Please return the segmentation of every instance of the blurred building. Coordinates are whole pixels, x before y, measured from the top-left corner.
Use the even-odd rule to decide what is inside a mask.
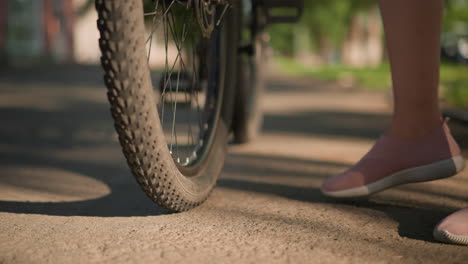
[[[97,17],[92,7],[92,1],[86,0],[0,0],[0,63],[13,65],[45,63],[97,62],[99,56],[98,41],[98,32],[96,26]]]
[[[0,17],[2,26],[1,35],[1,48],[3,56],[2,61],[13,64],[22,63],[29,63],[39,61],[48,60],[61,62],[73,60],[73,17],[72,0],[1,0],[1,9],[4,14]]]
[[[54,63],[67,63],[92,64],[99,63],[100,53],[98,42],[99,38],[99,32],[96,25],[97,13],[94,8],[94,0],[0,0],[0,65],[20,65]],[[151,54],[161,54],[166,53],[163,38],[152,37]],[[165,64],[165,58],[160,56],[151,56],[148,63],[155,68]],[[171,58],[177,56],[177,48],[170,44],[168,53]],[[157,29],[155,35],[163,35],[162,29]]]

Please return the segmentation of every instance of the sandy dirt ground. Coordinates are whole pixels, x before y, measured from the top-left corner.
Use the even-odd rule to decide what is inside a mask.
[[[189,212],[172,214],[160,209],[148,200],[132,178],[116,140],[98,67],[65,67],[58,69],[24,69],[20,71],[6,70],[0,76],[0,263],[468,263],[468,248],[438,243],[431,236],[434,225],[446,215],[468,205],[468,172],[441,181],[402,186],[376,195],[367,200],[341,203],[323,198],[318,188],[324,179],[349,167],[367,151],[389,121],[390,106],[386,95],[339,88],[332,84],[297,78],[271,77],[264,103],[265,114],[264,134],[252,144],[232,147],[217,188],[205,204]],[[452,121],[451,125],[468,158],[468,129]]]

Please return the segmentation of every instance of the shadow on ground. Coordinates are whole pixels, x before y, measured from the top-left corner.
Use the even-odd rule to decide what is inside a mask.
[[[270,132],[277,132],[303,134],[331,137],[331,136],[367,139],[376,139],[382,134],[384,126],[390,122],[390,116],[384,114],[362,113],[331,111],[312,111],[310,112],[304,112],[292,115],[278,115],[266,114],[265,119],[264,130]]]
[[[93,178],[108,185],[111,191],[109,195],[96,199],[72,202],[28,202],[0,201],[0,211],[18,213],[60,215],[67,216],[75,215],[90,216],[137,216],[156,215],[168,212],[154,206],[139,189],[136,183],[131,177],[130,172],[121,154],[114,158],[98,157],[108,155],[114,157],[114,153],[120,151],[118,143],[114,140],[112,122],[109,116],[107,105],[95,105],[89,103],[58,111],[49,112],[30,109],[16,109],[0,108],[0,120],[8,120],[8,126],[0,127],[0,168],[37,168],[59,170],[73,173],[87,177]],[[15,182],[16,187],[20,189],[33,185],[33,178],[30,183],[26,182]],[[0,177],[0,184],[4,183],[3,179],[8,179],[11,184],[12,175],[5,175],[5,170]],[[96,151],[103,152],[95,155]],[[47,181],[42,184],[47,185]]]
[[[315,173],[307,170],[303,171],[296,169],[307,166],[316,166],[329,167],[331,171],[348,168],[352,164],[347,164],[313,160],[262,155],[231,155],[230,160],[238,160],[233,164],[228,162],[225,170],[232,174],[237,173],[244,176],[233,178],[222,178],[217,185],[224,188],[268,194],[284,197],[288,199],[314,203],[322,203],[340,210],[345,210],[353,213],[374,215],[376,210],[383,212],[399,224],[398,231],[401,237],[434,242],[432,231],[437,222],[458,208],[439,205],[426,200],[422,201],[415,200],[386,202],[379,199],[331,200],[323,196],[316,185],[292,186],[287,183],[290,176],[292,181],[299,178],[315,178],[321,181],[330,176],[329,173]],[[410,186],[404,187],[404,191],[430,195],[436,202],[437,198],[450,196],[445,191],[435,192],[421,188]],[[274,177],[281,176],[286,177],[285,183],[269,183],[262,180],[249,180],[251,176],[268,179]],[[290,164],[289,169],[272,170],[265,166],[265,160],[275,165],[275,163]],[[467,197],[452,195],[452,199],[462,201]],[[249,166],[239,167],[243,160],[248,160]],[[257,166],[251,165],[256,163],[264,165]],[[358,210],[360,209],[371,209],[369,210]]]
[[[142,216],[168,214],[167,211],[157,208],[143,193],[132,178],[122,155],[115,158],[94,160],[90,158],[96,150],[105,149],[102,154],[111,156],[120,151],[118,144],[114,139],[112,124],[107,104],[87,101],[80,104],[73,104],[59,110],[44,111],[33,108],[16,108],[0,106],[0,118],[6,125],[0,126],[0,166],[6,167],[43,168],[53,168],[69,171],[95,179],[108,185],[111,191],[108,195],[96,199],[68,202],[46,202],[0,201],[0,212],[70,216],[98,216],[102,217],[123,216]],[[267,183],[272,176],[323,180],[330,175],[326,173],[307,170],[301,171],[297,167],[313,165],[343,169],[352,165],[314,160],[304,160],[293,158],[245,154],[232,154],[227,161],[226,172],[242,175],[254,175],[258,177],[264,177],[266,182],[253,181],[247,177],[221,178],[218,185],[225,188],[277,195],[290,199],[315,203],[325,203],[343,210],[353,211],[357,208],[366,208],[383,212],[399,223],[399,232],[401,236],[422,240],[432,241],[431,231],[436,222],[456,208],[440,207],[430,202],[414,201],[411,205],[393,204],[372,200],[341,203],[325,199],[319,192],[317,185],[296,187],[279,183]],[[388,115],[380,114],[344,112],[319,111],[302,113],[292,116],[266,115],[264,129],[268,132],[281,132],[290,134],[329,135],[340,137],[372,139],[378,137],[389,119]],[[0,83],[5,80],[19,90],[25,84],[38,83],[60,89],[71,82],[86,85],[94,85],[105,94],[105,90],[100,83],[100,70],[96,67],[84,67],[77,70],[66,69],[63,75],[58,68],[48,75],[32,74],[26,78],[19,77],[21,72],[0,75]],[[454,131],[466,153],[468,149],[468,128],[455,125]],[[266,162],[291,164],[287,167],[274,169],[258,165]],[[407,191],[423,192],[436,198],[442,196],[450,195],[442,191],[438,193],[411,188]],[[240,166],[231,164],[235,160],[249,160],[248,165]],[[70,157],[59,153],[75,151],[80,154]],[[0,97],[9,95],[0,89]],[[0,174],[0,185],[5,177]],[[453,194],[453,199],[463,199]],[[24,183],[18,182],[18,187]]]
[[[51,85],[62,85],[64,88],[71,85],[96,86],[100,87],[103,83],[103,71],[100,66],[96,65],[49,65],[42,67],[34,66],[30,66],[11,68],[1,68],[0,75],[0,83],[9,83],[17,85],[37,85],[39,86],[44,84]]]

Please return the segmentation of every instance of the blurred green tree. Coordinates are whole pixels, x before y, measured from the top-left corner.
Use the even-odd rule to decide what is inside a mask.
[[[468,0],[446,0],[446,5],[444,21],[444,31],[448,32],[451,31],[459,31],[462,33],[468,34]]]
[[[301,52],[297,49],[305,49],[318,55],[322,62],[344,62],[348,61],[346,52],[351,42],[366,42],[355,38],[371,38],[375,39],[383,37],[381,29],[377,31],[375,26],[379,19],[375,17],[378,2],[374,0],[346,1],[339,0],[316,0],[312,1],[305,1],[304,13],[303,17],[298,25],[274,25],[270,31],[272,48],[278,53],[282,55],[291,56]],[[468,0],[446,0],[446,6],[444,22],[444,31],[454,31],[468,33]],[[307,33],[309,41],[303,41],[305,37],[297,35]],[[301,31],[296,29],[301,27]]]

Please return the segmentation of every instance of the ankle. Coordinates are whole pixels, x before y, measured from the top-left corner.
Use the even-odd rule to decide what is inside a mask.
[[[410,120],[400,119],[394,118],[394,119],[388,131],[387,130],[387,135],[393,138],[399,139],[410,140],[420,138],[426,136],[439,127],[443,124],[443,120],[440,116],[439,118],[434,118],[426,120]]]

